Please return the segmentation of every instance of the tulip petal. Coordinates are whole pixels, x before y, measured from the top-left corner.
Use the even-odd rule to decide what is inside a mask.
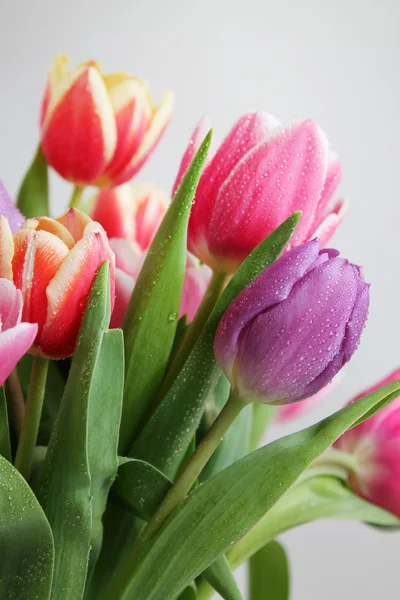
[[[55,220],[65,227],[73,238],[74,242],[77,242],[83,237],[85,229],[88,224],[92,222],[92,219],[87,215],[81,211],[74,208],[70,208],[65,214]]]
[[[238,351],[239,340],[242,334],[242,330],[250,324],[260,313],[270,308],[286,299],[294,286],[304,275],[318,257],[319,249],[319,240],[313,240],[292,250],[270,265],[265,271],[249,284],[241,294],[231,304],[220,322],[215,339],[214,347],[216,358],[222,369],[230,380],[233,374],[233,363]],[[262,343],[265,350],[265,339]]]
[[[21,226],[24,222],[25,218],[16,207],[12,201],[4,185],[0,179],[0,216],[4,217],[8,220],[12,233],[15,233]]]
[[[332,207],[329,213],[315,231],[310,236],[310,238],[318,237],[320,241],[321,247],[325,246],[331,238],[341,223],[348,209],[348,202],[343,199],[339,199]]]
[[[326,178],[324,184],[321,194],[310,228],[310,237],[313,230],[315,230],[321,223],[328,213],[327,208],[342,178],[342,169],[338,157],[332,151],[330,154]]]
[[[107,86],[111,102],[115,116],[117,131],[117,142],[115,152],[106,168],[102,179],[113,181],[128,165],[138,150],[151,121],[152,115],[152,109],[149,97],[149,93],[146,85],[138,79],[129,78],[125,78],[113,86]],[[106,85],[109,79],[114,79],[116,76],[104,77]]]
[[[208,232],[211,225],[210,216],[215,208],[216,201],[221,187],[241,160],[274,130],[280,124],[274,117],[260,112],[246,114],[238,120],[218,149],[209,165],[205,169],[199,182],[189,223],[188,238],[188,249],[205,262],[210,262],[203,256],[206,252],[202,246],[202,238],[209,239]],[[235,195],[234,201],[236,213],[243,208],[237,204],[237,198]],[[226,206],[218,211],[221,212],[229,211],[230,206]],[[220,226],[224,228],[225,220],[221,220]],[[240,190],[242,192],[243,181]],[[235,190],[236,195],[239,190]]]
[[[118,328],[121,326],[135,283],[135,279],[120,269],[116,268],[115,275],[115,303],[110,324],[110,328]]]
[[[172,196],[174,196],[181,181],[183,176],[191,163],[197,151],[201,145],[210,129],[212,128],[212,123],[208,116],[203,115],[200,119],[191,137],[187,148],[183,156],[173,187]],[[206,166],[210,161],[210,152],[207,158]]]
[[[65,76],[54,91],[50,99],[42,129],[42,148],[48,162],[64,178],[79,184],[89,184],[99,178],[103,171],[105,166],[112,156],[116,146],[116,127],[114,115],[107,91],[102,79],[101,75],[96,67],[89,64],[78,67]],[[64,135],[67,130],[69,135]]]
[[[126,184],[114,188],[99,190],[95,197],[91,213],[92,220],[99,222],[104,228],[109,238],[126,238],[132,240],[136,238],[136,231],[134,215],[135,210],[134,203],[134,199],[131,185]]]
[[[211,278],[212,272],[206,265],[202,265],[194,256],[188,253],[184,282],[182,291],[179,318],[186,314],[189,322],[193,320],[206,291]]]
[[[140,169],[159,141],[170,121],[174,102],[174,98],[172,92],[167,92],[160,105],[155,109],[149,126],[146,133],[143,138],[139,148],[130,162],[119,175],[116,175],[113,185],[119,185],[131,179]]]
[[[0,331],[8,329],[17,325],[21,321],[22,307],[22,295],[20,291],[16,289],[12,282],[7,279],[0,279]]]
[[[0,332],[0,385],[2,385],[10,374],[18,362],[30,348],[36,336],[38,328],[37,324],[22,323],[5,331]]]
[[[39,324],[39,334],[47,316],[47,304],[46,289],[68,252],[68,248],[62,240],[46,231],[36,231],[32,229],[23,228],[14,235],[15,253],[13,259],[14,282],[17,288],[22,291],[23,301],[22,320]]]
[[[37,231],[46,231],[56,236],[64,242],[66,246],[70,249],[75,245],[75,241],[66,227],[56,220],[48,217],[41,217],[37,219],[28,219],[24,226],[30,228],[34,229]],[[35,222],[34,226],[30,227],[30,223],[34,221]]]
[[[0,277],[13,281],[12,261],[14,253],[14,242],[12,232],[7,218],[0,214]]]
[[[111,264],[111,305],[113,309],[115,292],[114,269],[115,258],[109,247],[105,233],[101,230],[88,235],[78,242],[62,262],[57,272],[49,284],[46,291],[48,303],[47,319],[40,337],[40,348],[43,353],[54,358],[65,358],[73,352],[82,317],[94,279],[99,268],[105,260],[109,260]]]
[[[314,121],[305,121],[275,133],[257,146],[240,161],[221,187],[217,197],[208,230],[208,247],[211,254],[224,260],[228,266],[231,260],[234,269],[266,236],[280,225],[294,210],[302,210],[302,216],[291,240],[291,245],[295,246],[303,240],[321,194],[326,176],[328,149],[327,140]]]
[[[110,238],[109,243],[110,247],[115,255],[116,267],[124,272],[136,280],[139,274],[146,255],[137,244],[129,240],[117,238]]]
[[[148,249],[168,208],[169,202],[167,196],[164,191],[150,184],[143,183],[133,186],[133,191],[135,204],[136,241],[143,251]]]
[[[246,328],[241,337],[239,353],[236,360],[240,379],[240,389],[252,390],[254,396],[266,397],[264,390],[268,390],[268,402],[281,404],[296,401],[311,395],[326,385],[350,357],[344,348],[348,334],[348,323],[357,300],[358,290],[358,277],[353,267],[344,259],[337,257],[309,271],[293,288],[290,295],[285,301],[258,315]],[[246,359],[250,351],[252,355],[250,368]],[[264,338],[268,331],[268,339]]]

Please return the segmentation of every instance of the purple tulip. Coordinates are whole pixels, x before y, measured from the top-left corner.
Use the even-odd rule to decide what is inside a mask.
[[[338,251],[329,249],[320,251],[318,239],[301,245],[279,258],[248,286],[231,304],[220,322],[215,339],[214,347],[217,360],[221,368],[230,381],[234,393],[247,400],[261,401],[270,404],[286,404],[307,398],[322,389],[350,359],[357,347],[367,318],[369,303],[369,285],[365,283],[360,268],[339,257]]]

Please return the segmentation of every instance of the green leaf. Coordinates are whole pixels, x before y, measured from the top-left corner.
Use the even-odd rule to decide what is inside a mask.
[[[220,556],[204,571],[203,576],[206,580],[220,596],[226,600],[242,600],[242,596],[232,572],[231,568],[225,556]]]
[[[39,146],[32,163],[29,168],[20,187],[17,198],[17,207],[27,218],[41,216],[49,215],[48,189],[48,168],[47,163],[42,151],[41,146]]]
[[[88,457],[91,482],[92,510],[92,524],[91,547],[88,578],[90,577],[100,553],[103,535],[102,517],[106,507],[107,499],[110,488],[116,476],[118,467],[118,433],[121,417],[123,386],[124,360],[122,331],[116,329],[105,332],[93,377],[89,401],[88,430]]]
[[[11,451],[10,442],[9,427],[7,406],[6,399],[6,395],[5,390],[3,385],[0,388],[0,455],[2,456],[10,462],[11,462]]]
[[[121,393],[123,368],[121,332],[107,332],[110,315],[110,288],[108,263],[104,263],[100,268],[92,288],[82,324],[67,383],[39,481],[38,497],[44,509],[53,531],[56,551],[52,596],[52,600],[82,599],[87,573],[90,547],[93,543],[98,551],[99,544],[101,511],[117,466],[118,412],[121,408]],[[112,379],[108,370],[112,364]],[[111,391],[110,380],[113,386]]]
[[[169,478],[173,479],[176,475],[183,458],[200,422],[208,395],[214,388],[221,373],[214,356],[213,347],[214,337],[220,319],[232,300],[259,274],[279,256],[289,240],[300,217],[300,213],[294,213],[253,251],[239,269],[222,294],[207,324],[182,370],[167,394],[146,424],[132,448],[129,455],[152,464]]]
[[[157,535],[148,544],[135,571],[127,571],[130,565],[126,564],[124,590],[120,600],[141,596],[153,600],[171,600],[221,555],[225,553],[263,517],[295,482],[306,468],[344,432],[376,406],[384,404],[388,397],[395,398],[400,388],[400,382],[395,382],[384,387],[355,402],[317,424],[267,445],[240,460],[195,489],[177,508]]]
[[[176,331],[186,264],[187,228],[193,198],[211,140],[210,130],[183,178],[181,183],[152,243],[133,291],[123,324],[125,341],[126,377],[120,436],[120,454],[126,453],[148,417],[167,368]]]
[[[188,586],[186,587],[179,597],[179,600],[197,600],[196,586],[194,582],[193,582]]]
[[[276,541],[272,541],[259,550],[249,561],[249,600],[289,600],[289,566],[286,552],[282,545]]]
[[[276,407],[258,402],[255,402],[252,406],[253,413],[252,426],[249,444],[249,452],[255,450],[259,447],[266,432],[268,426],[271,422],[276,411]]]
[[[0,456],[0,597],[5,600],[50,600],[54,553],[54,547],[51,529],[40,506],[28,484],[16,470],[4,457]]]
[[[151,465],[143,461],[128,458],[121,460],[125,461],[119,466],[117,479],[113,487],[113,491],[117,494],[119,500],[133,513],[146,521],[150,519],[166,494],[171,485],[171,481],[167,478],[159,471]]]
[[[382,526],[398,526],[400,521],[396,516],[354,494],[340,479],[329,476],[318,476],[312,479],[299,483],[283,496],[267,514],[237,543],[227,555],[232,568],[235,569],[261,549],[266,543],[282,533],[300,525],[319,519],[328,519],[355,520]]]

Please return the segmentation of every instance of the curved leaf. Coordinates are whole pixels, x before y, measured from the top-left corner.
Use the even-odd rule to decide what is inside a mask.
[[[18,472],[4,457],[0,456],[0,597],[9,600],[49,600],[51,588],[54,554],[54,547],[52,533],[48,522],[38,502],[28,484]]]
[[[398,395],[400,380],[386,386],[351,404],[320,423],[276,441],[248,455],[195,489],[177,508],[154,539],[150,540],[134,573],[128,558],[115,577],[121,587],[121,600],[142,596],[149,600],[171,600],[223,553],[227,551],[269,511],[300,476],[304,470],[344,432],[376,406],[381,406]]]
[[[186,266],[187,228],[192,202],[205,159],[211,142],[211,130],[200,147],[186,173],[162,222],[152,243],[131,296],[122,327],[124,331],[126,366],[126,376],[119,446],[120,454],[126,454],[138,433],[148,417],[167,368],[176,332],[182,290]]]
[[[17,206],[26,218],[49,215],[48,190],[48,166],[40,145],[21,185],[17,198]]]
[[[3,385],[0,388],[0,455],[9,461],[11,461],[11,451],[10,442],[9,427],[7,406],[6,397],[6,393]]]

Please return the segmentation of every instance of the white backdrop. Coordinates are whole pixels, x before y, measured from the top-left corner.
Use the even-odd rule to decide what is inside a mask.
[[[68,53],[73,63],[95,57],[107,71],[125,70],[149,80],[156,101],[167,87],[176,91],[177,100],[174,120],[154,156],[139,175],[138,180],[150,179],[170,190],[183,149],[196,120],[204,112],[213,119],[216,136],[223,136],[238,114],[257,107],[273,113],[283,121],[310,116],[319,122],[342,159],[344,177],[340,192],[351,199],[351,209],[334,242],[342,253],[365,267],[366,278],[372,282],[372,302],[369,321],[360,349],[346,370],[346,375],[335,396],[311,416],[295,424],[294,429],[331,412],[351,396],[399,364],[399,248],[398,235],[400,218],[399,175],[400,94],[398,25],[400,13],[397,0],[339,0],[335,2],[298,0],[203,0],[199,2],[180,0],[141,2],[130,0],[38,0],[34,2],[2,0],[0,11],[1,94],[0,99],[0,175],[13,195],[32,156],[38,139],[38,109],[49,63],[56,53]],[[356,523],[319,522],[283,536],[292,561],[293,600],[374,599],[379,596],[389,600],[398,597],[399,579],[400,533],[384,534]],[[54,175],[52,179],[53,213],[64,208],[70,189]]]

